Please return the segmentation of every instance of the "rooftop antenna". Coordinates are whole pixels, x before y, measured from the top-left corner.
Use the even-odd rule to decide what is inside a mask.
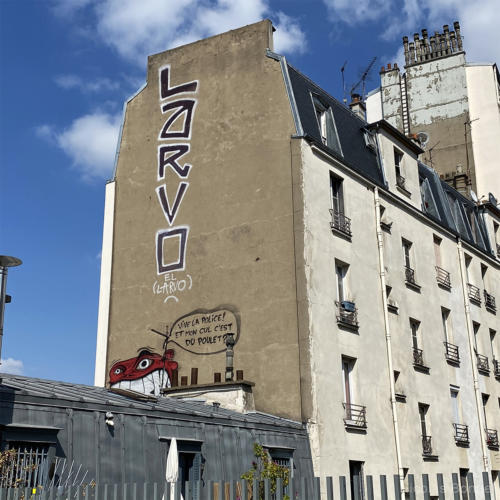
[[[373,57],[369,64],[364,71],[359,81],[351,87],[350,93],[351,97],[355,92],[355,91],[362,83],[362,99],[364,102],[365,96],[365,91],[366,81],[367,77],[375,62],[377,58],[377,56]]]
[[[429,154],[429,158],[428,161],[431,167],[431,168],[435,168],[433,166],[432,153],[434,149],[440,142],[441,141],[437,141],[434,145],[427,150]]]
[[[343,95],[343,100],[344,104],[347,104],[346,91],[345,79],[344,75],[344,71],[348,61],[346,60],[341,68],[342,79]]]

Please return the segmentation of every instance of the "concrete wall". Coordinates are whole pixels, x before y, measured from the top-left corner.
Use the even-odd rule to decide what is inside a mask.
[[[500,140],[500,91],[496,65],[467,65],[466,74],[470,116],[472,121],[471,126],[472,145],[476,170],[476,185],[478,197],[487,197],[490,192],[500,199]]]
[[[133,359],[145,346],[161,356],[165,352],[164,337],[151,331],[169,332],[176,320],[197,310],[223,310],[233,319],[231,329],[236,335],[235,368],[244,370],[245,377],[264,389],[256,393],[255,404],[260,411],[272,411],[279,407],[282,415],[301,419],[295,280],[290,138],[295,131],[279,62],[266,56],[266,48],[272,47],[270,21],[264,22],[152,56],[148,60],[147,85],[127,106],[115,181],[116,191],[108,348],[106,372],[118,361]],[[225,372],[224,340],[211,322],[212,332],[178,327],[167,348],[175,351],[173,361],[178,363],[179,377],[188,376],[192,367],[199,367],[199,383],[213,382],[213,372]],[[188,227],[184,269],[159,273],[156,255],[157,232]],[[161,106],[179,99],[196,99],[189,137],[163,140],[159,135],[169,114],[163,114]],[[181,169],[191,165],[188,175],[183,177],[166,165],[165,181],[158,175],[158,146],[188,143],[190,151],[178,160]],[[156,190],[165,184],[171,210],[181,182],[189,183],[172,223],[164,215]],[[170,88],[197,81],[196,89],[160,99],[159,70],[169,64]],[[164,265],[178,259],[179,237],[164,240]],[[181,116],[169,131],[180,129],[185,122]],[[213,343],[198,344],[201,337]]]

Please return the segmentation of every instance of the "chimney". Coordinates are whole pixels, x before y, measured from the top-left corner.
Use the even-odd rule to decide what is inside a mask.
[[[409,64],[413,64],[416,62],[415,59],[415,46],[414,42],[410,42],[409,45],[410,56],[410,60]]]
[[[404,35],[403,40],[404,54],[405,60],[405,64],[408,65],[409,63],[409,56],[408,41],[408,37]]]
[[[414,33],[415,56],[415,62],[417,62],[417,63],[421,61],[421,45],[418,33]]]
[[[429,49],[428,38],[428,34],[427,29],[422,29],[422,35],[423,41],[422,39],[423,46],[422,57],[422,61],[429,59],[429,54],[430,50]]]
[[[460,32],[460,26],[458,21],[455,21],[454,23],[454,27],[456,35],[458,46],[458,50],[461,51],[463,50],[462,40]]]
[[[447,55],[452,53],[450,39],[449,26],[444,24],[443,29],[445,40],[445,54]]]
[[[454,31],[453,30],[450,34],[451,41],[450,41],[453,53],[454,51],[455,53],[458,49],[457,46],[456,35]]]
[[[349,106],[352,112],[354,113],[363,120],[366,121],[366,108],[359,94],[352,94],[351,97],[351,102]]]

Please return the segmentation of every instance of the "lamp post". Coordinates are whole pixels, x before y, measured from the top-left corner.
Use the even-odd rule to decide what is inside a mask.
[[[6,302],[10,302],[10,297],[7,296],[6,291],[7,276],[9,267],[14,267],[18,266],[22,264],[21,260],[15,257],[0,255],[0,364],[1,362],[1,357],[3,334],[4,313],[5,307]]]

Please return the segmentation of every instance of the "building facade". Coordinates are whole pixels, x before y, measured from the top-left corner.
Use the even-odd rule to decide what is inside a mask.
[[[471,188],[480,199],[488,200],[490,191],[496,198],[500,197],[500,143],[500,75],[496,63],[472,63],[467,61],[458,22],[454,22],[453,32],[445,24],[442,33],[436,32],[430,37],[426,29],[422,29],[422,38],[416,32],[411,42],[406,35],[403,40],[405,61],[404,74],[396,65],[383,67],[380,73],[381,87],[370,93],[366,101],[368,121],[386,120],[407,135],[418,135],[425,150],[420,159],[437,170],[444,180],[468,197]]]
[[[107,183],[95,384],[156,394],[180,388],[188,391],[232,375],[228,351],[240,378],[252,382],[256,409],[308,424],[315,475],[399,474],[404,489],[406,474],[446,472],[447,482],[455,472],[465,481],[466,473],[488,471],[498,489],[500,464],[498,445],[500,380],[500,330],[495,301],[500,292],[498,246],[500,214],[493,204],[476,205],[440,179],[436,171],[418,160],[423,148],[384,119],[368,124],[272,51],[272,23],[265,21],[149,57],[146,85],[127,102],[114,177]],[[437,495],[437,485],[431,485],[431,495]]]

